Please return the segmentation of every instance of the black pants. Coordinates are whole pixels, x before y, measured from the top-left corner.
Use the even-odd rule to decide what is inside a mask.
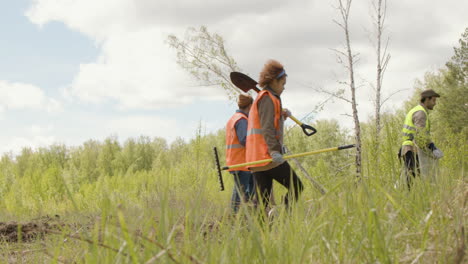
[[[406,169],[406,173],[408,189],[411,189],[412,179],[416,177],[419,173],[419,163],[417,154],[412,151],[407,151],[404,156],[404,162]]]
[[[262,202],[265,208],[269,207],[269,202],[272,189],[273,180],[275,180],[281,184],[288,189],[288,192],[284,199],[284,203],[285,203],[287,207],[290,199],[297,200],[304,187],[302,183],[294,171],[286,161],[284,163],[274,168],[267,171],[255,172],[253,173],[257,192],[256,191],[257,202]]]

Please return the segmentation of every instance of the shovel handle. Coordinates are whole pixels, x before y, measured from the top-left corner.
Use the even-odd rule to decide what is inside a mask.
[[[315,134],[316,132],[317,134],[317,130],[311,126],[306,124],[302,124],[301,127],[303,130],[304,134],[308,135],[306,136],[311,136]],[[308,130],[311,130],[309,133]]]
[[[291,119],[297,124],[301,127],[305,135],[310,136],[315,134],[316,132],[317,134],[317,130],[311,126],[303,123],[293,116],[289,116],[290,120]]]
[[[238,72],[231,72],[230,74],[230,78],[233,84],[244,92],[250,92],[248,91],[253,90],[259,94],[260,90],[257,86],[257,81],[256,81],[250,77],[242,73]],[[316,129],[311,126],[304,124],[294,117],[290,115],[290,118],[296,122],[302,128],[304,133],[308,136],[314,135],[317,131]]]

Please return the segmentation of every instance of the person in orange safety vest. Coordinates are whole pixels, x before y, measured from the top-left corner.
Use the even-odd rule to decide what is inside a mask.
[[[245,163],[247,128],[249,111],[253,102],[253,98],[247,94],[240,94],[238,98],[238,106],[239,108],[229,120],[226,126],[226,163],[228,166],[238,164]],[[231,200],[231,207],[235,214],[238,210],[241,202],[249,202],[253,196],[255,191],[252,173],[245,167],[242,168],[230,169],[230,173],[234,176],[234,187]]]
[[[267,162],[262,164],[250,165],[249,168],[253,173],[256,189],[257,201],[262,203],[265,209],[269,209],[270,197],[274,179],[288,189],[288,192],[284,199],[286,207],[293,200],[297,200],[303,189],[303,185],[293,169],[290,166],[288,162],[283,159],[283,132],[284,120],[292,114],[286,109],[282,109],[281,95],[285,88],[287,75],[282,64],[274,60],[268,60],[260,74],[259,82],[259,86],[263,88],[253,103],[249,115],[247,132],[246,155],[246,162],[250,162],[265,159],[272,159],[272,162]]]

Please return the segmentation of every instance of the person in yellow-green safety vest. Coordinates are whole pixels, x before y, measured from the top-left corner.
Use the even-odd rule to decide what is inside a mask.
[[[411,109],[407,114],[404,123],[402,131],[403,136],[402,141],[402,146],[399,153],[404,162],[407,185],[410,190],[411,187],[412,179],[420,174],[420,165],[421,155],[428,156],[433,159],[439,159],[443,156],[443,152],[436,147],[430,136],[430,128],[431,126],[429,118],[428,111],[433,109],[436,104],[436,100],[441,96],[432,89],[429,89],[422,92],[421,95],[420,104]]]

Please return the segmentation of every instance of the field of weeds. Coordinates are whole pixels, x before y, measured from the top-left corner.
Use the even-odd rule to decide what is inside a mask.
[[[249,206],[243,206],[237,215],[232,215],[229,206],[233,181],[228,174],[224,174],[227,191],[220,192],[211,147],[223,148],[224,132],[206,135],[197,133],[191,142],[178,140],[169,145],[163,139],[142,137],[119,144],[116,138],[109,138],[103,142],[90,141],[78,147],[56,145],[36,150],[25,149],[16,157],[5,155],[0,162],[0,260],[10,263],[290,263],[463,263],[466,252],[466,230],[468,187],[465,171],[467,151],[462,137],[448,138],[451,143],[445,145],[445,153],[436,182],[416,180],[413,189],[409,192],[399,180],[401,166],[396,156],[398,132],[388,128],[382,138],[378,154],[372,152],[370,136],[364,143],[363,175],[357,179],[353,165],[353,150],[327,153],[300,159],[301,166],[328,191],[324,195],[306,178],[296,164],[291,162],[305,185],[305,191],[291,211],[285,210],[279,202],[286,191],[279,185],[275,185],[276,212],[271,218],[264,218]],[[347,134],[340,130],[336,122],[323,121],[314,124],[321,133],[309,138],[303,136],[297,128],[287,133],[287,145],[295,153],[352,143]],[[386,120],[389,127],[400,120]]]

